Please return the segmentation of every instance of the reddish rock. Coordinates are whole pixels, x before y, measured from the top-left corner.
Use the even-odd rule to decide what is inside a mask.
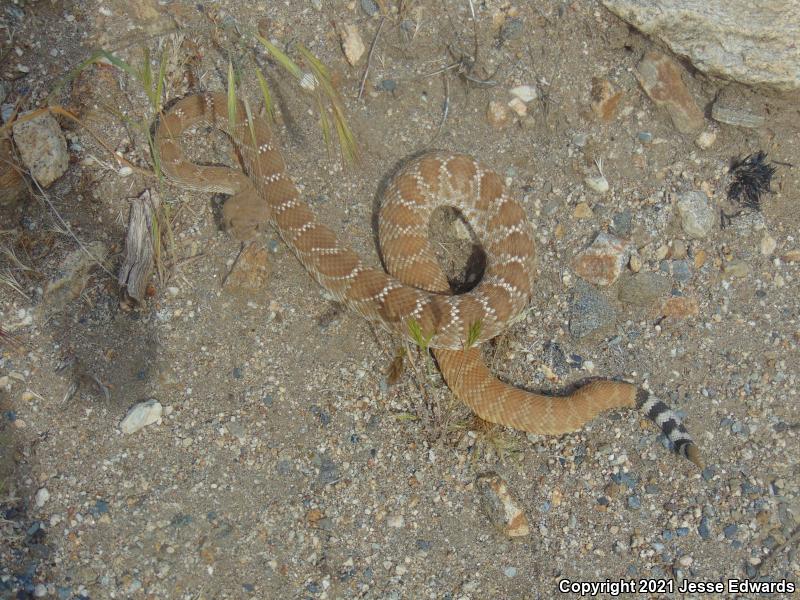
[[[685,134],[693,133],[703,128],[704,124],[703,114],[692,97],[681,77],[681,70],[672,60],[665,55],[655,52],[648,52],[639,64],[636,75],[640,84],[649,97],[658,105],[666,109],[678,131]]]
[[[271,266],[268,250],[254,242],[244,248],[233,266],[225,282],[225,288],[230,291],[239,292],[262,292],[271,274]]]
[[[665,302],[662,311],[665,317],[684,318],[692,316],[697,316],[699,313],[699,304],[695,298],[682,296],[677,296],[671,298]]]
[[[614,117],[623,95],[622,91],[617,90],[605,79],[596,77],[592,79],[591,98],[591,106],[594,113],[604,122],[610,122]]]
[[[591,245],[574,258],[572,264],[573,269],[582,279],[599,286],[608,286],[614,283],[620,275],[630,256],[630,248],[625,241],[605,233],[600,233]]]

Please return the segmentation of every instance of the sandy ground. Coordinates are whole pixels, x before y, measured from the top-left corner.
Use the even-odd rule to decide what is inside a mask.
[[[2,324],[22,345],[5,342],[0,372],[0,598],[556,598],[559,581],[645,580],[655,598],[686,581],[799,581],[798,324],[800,195],[800,122],[797,96],[758,93],[768,109],[763,127],[747,129],[714,123],[707,109],[726,82],[707,79],[683,64],[685,81],[717,140],[702,150],[643,94],[633,74],[637,63],[653,45],[594,2],[475,2],[479,52],[476,64],[461,60],[474,44],[468,1],[391,3],[373,55],[363,101],[357,99],[366,56],[353,68],[342,53],[336,30],[355,23],[368,48],[380,24],[369,2],[225,2],[84,2],[3,4],[3,76],[10,103],[29,93],[24,109],[39,105],[62,76],[101,46],[138,65],[143,47],[169,55],[165,95],[171,99],[199,89],[224,90],[229,55],[241,71],[242,91],[258,107],[252,57],[265,58],[242,34],[258,27],[283,47],[303,42],[332,69],[364,157],[363,165],[343,168],[321,141],[314,104],[275,64],[265,68],[276,95],[277,129],[290,171],[313,207],[375,265],[374,220],[378,185],[402,158],[431,146],[471,153],[506,177],[537,228],[539,284],[526,316],[486,350],[486,358],[503,379],[534,389],[557,390],[594,375],[644,380],[684,415],[709,464],[703,472],[668,452],[652,425],[630,410],[603,415],[579,433],[544,439],[478,422],[452,395],[423,355],[391,385],[386,378],[399,343],[331,302],[272,233],[260,237],[253,260],[236,261],[241,245],[218,228],[219,198],[178,189],[135,171],[126,177],[89,130],[133,164],[150,169],[146,136],[152,115],[140,85],[112,66],[92,68],[56,96],[56,101],[80,113],[82,127],[66,121],[72,165],[47,192],[52,206],[37,198],[3,210],[2,245],[33,270],[25,271],[4,252],[1,266],[20,283],[20,293],[0,285]],[[171,208],[173,242],[147,304],[131,313],[120,310],[114,274],[122,261],[129,200],[150,188]],[[730,160],[762,149],[779,167],[759,212],[747,211],[694,240],[684,233],[675,204],[681,192],[704,189],[716,212],[735,213],[726,198]],[[610,287],[590,289],[570,269],[571,260],[601,232],[611,229],[636,247],[643,273],[661,273],[668,282],[666,294],[640,306],[618,300],[629,269]],[[481,507],[474,479],[488,470],[501,474],[530,521],[531,535],[511,540],[495,530]],[[111,254],[66,303],[49,302],[43,291],[78,245],[54,215],[57,210],[82,243],[103,242]],[[507,104],[516,85],[535,86],[539,96],[502,128],[486,121],[488,103]],[[129,407],[151,397],[164,405],[162,420],[128,436],[118,428]],[[592,78],[604,79],[623,94],[608,122],[591,110]],[[232,163],[229,146],[220,135],[200,133],[192,138],[197,160]],[[575,335],[583,299],[607,304],[594,335]],[[611,191],[600,196],[583,184],[600,160]],[[697,314],[664,316],[667,298],[696,300]],[[480,86],[462,76],[497,82]],[[443,248],[464,246],[449,237]]]

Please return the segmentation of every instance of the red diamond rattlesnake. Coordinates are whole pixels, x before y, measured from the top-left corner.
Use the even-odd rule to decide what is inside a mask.
[[[157,130],[156,142],[164,175],[185,188],[231,194],[222,212],[226,226],[241,235],[271,223],[307,270],[331,295],[368,319],[406,338],[414,321],[429,341],[447,384],[480,418],[532,433],[559,434],[577,430],[602,411],[618,407],[638,407],[656,422],[682,455],[702,466],[701,455],[675,413],[652,394],[630,383],[605,380],[593,382],[564,397],[551,397],[529,392],[501,382],[487,369],[476,346],[465,348],[473,324],[480,323],[476,345],[500,334],[526,306],[532,296],[535,249],[532,228],[521,205],[510,196],[499,176],[468,156],[438,152],[425,154],[407,164],[388,184],[381,210],[379,230],[384,261],[391,275],[365,265],[356,253],[340,242],[330,228],[319,222],[310,207],[301,200],[266,121],[257,117],[248,122],[244,106],[239,101],[233,131],[227,114],[227,98],[222,94],[193,95],[179,101],[162,117]],[[440,205],[460,209],[483,244],[487,265],[482,279],[472,291],[451,296],[449,284],[437,262],[426,231],[431,212]],[[197,124],[208,124],[229,134],[241,157],[247,174],[225,167],[198,166],[186,160],[179,140],[184,131]]]

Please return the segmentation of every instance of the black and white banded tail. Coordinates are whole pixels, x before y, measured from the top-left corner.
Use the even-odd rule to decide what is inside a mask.
[[[685,457],[702,469],[704,465],[699,449],[682,423],[680,417],[664,402],[647,390],[639,389],[636,398],[636,406],[643,412],[658,426],[673,445],[675,452]]]

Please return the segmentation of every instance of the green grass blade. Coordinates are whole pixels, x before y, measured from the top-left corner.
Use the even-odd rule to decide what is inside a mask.
[[[227,99],[227,105],[229,125],[229,133],[232,134],[235,132],[236,120],[236,94],[234,72],[232,63],[229,59],[228,66]]]
[[[259,86],[261,90],[265,105],[265,109],[270,119],[274,120],[273,104],[269,87],[265,78],[260,69],[256,69],[256,77],[257,77]]]
[[[479,339],[482,327],[481,319],[477,321],[473,322],[470,326],[466,343],[466,348],[471,348],[477,341]]]
[[[331,137],[330,121],[327,114],[327,109],[322,100],[321,96],[317,95],[317,102],[320,115],[320,125],[323,138],[330,157],[331,145],[332,138]]]
[[[97,62],[97,59],[104,58],[109,61],[112,65],[116,66],[135,79],[140,80],[140,74],[130,65],[127,62],[104,50],[100,50],[96,52],[97,56],[92,62]]]
[[[259,34],[254,34],[258,40],[280,65],[299,81],[302,77],[303,73],[301,68],[284,53],[268,40]]]
[[[155,98],[155,102],[153,108],[155,113],[158,114],[161,110],[162,100],[163,96],[167,62],[166,50],[162,50],[159,69],[158,79],[156,83]]]
[[[153,77],[150,59],[150,53],[148,47],[143,47],[143,59],[142,66],[139,73],[139,80],[152,106],[153,104]]]
[[[331,81],[328,69],[311,51],[301,44],[297,45],[298,50],[309,63],[309,65],[317,79],[324,81],[330,84]]]

